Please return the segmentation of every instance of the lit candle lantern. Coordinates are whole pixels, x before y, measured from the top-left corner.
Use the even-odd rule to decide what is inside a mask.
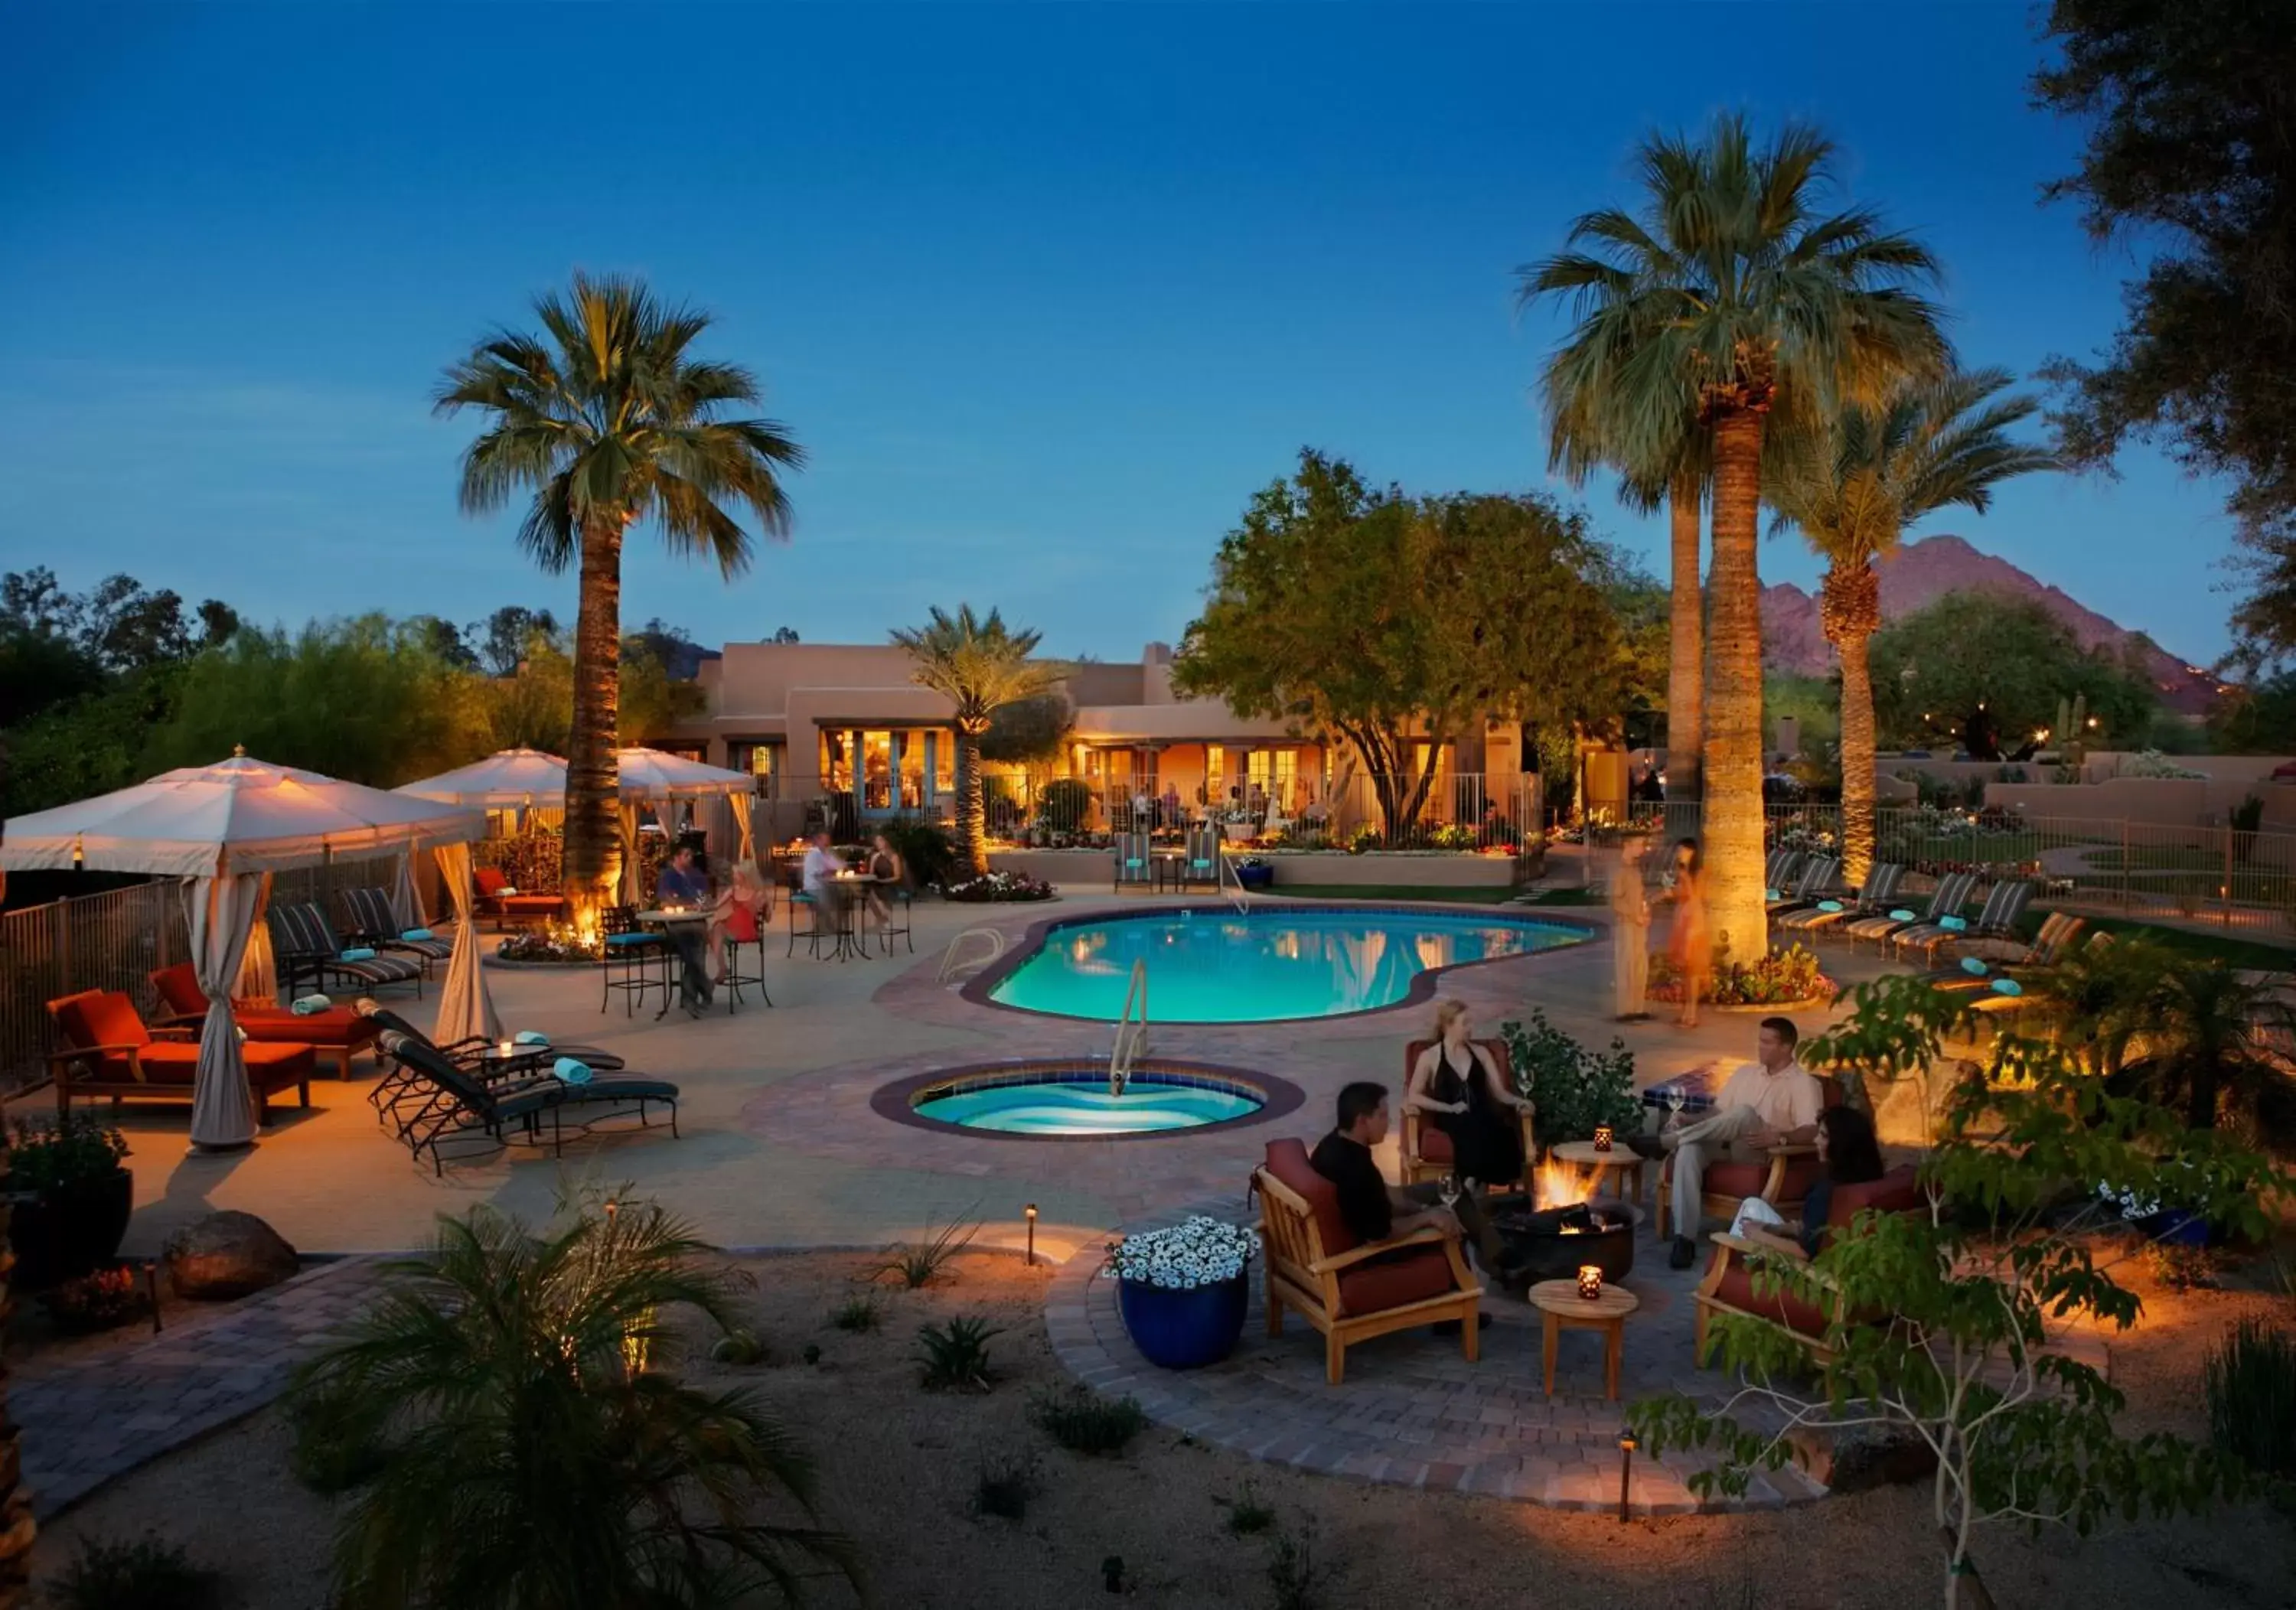
[[[506,1058],[512,1055],[514,1048],[512,1040],[504,1037],[499,1043],[499,1054]]]
[[[1593,1143],[1595,1149],[1599,1152],[1607,1152],[1612,1149],[1613,1139],[1613,1127],[1606,1123],[1596,1126],[1594,1132]]]
[[[1599,1299],[1602,1290],[1602,1271],[1597,1264],[1580,1265],[1578,1273],[1578,1294],[1585,1300],[1592,1301]]]

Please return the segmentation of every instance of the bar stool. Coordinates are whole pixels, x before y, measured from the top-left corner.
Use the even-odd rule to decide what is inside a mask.
[[[668,966],[669,947],[662,937],[640,927],[632,906],[606,907],[601,915],[603,991],[601,1010],[606,1010],[615,990],[626,993],[626,1017],[632,1016],[649,989],[659,987],[667,994],[670,987]]]
[[[736,904],[728,907],[721,944],[725,968],[724,984],[727,993],[729,1016],[734,1011],[743,984],[755,984],[767,1008],[773,1004],[762,974],[762,943],[764,929],[758,916],[744,906]],[[743,973],[740,959],[745,945],[754,953],[756,972]]]
[[[824,927],[824,923],[833,921],[835,912],[826,911],[809,891],[800,888],[791,892],[786,903],[789,911],[787,956],[793,958],[799,913],[801,910],[808,914],[809,924],[808,935],[810,956],[818,960],[824,940],[833,940],[834,935]]]
[[[881,893],[886,903],[886,916],[881,926],[885,945],[885,954],[890,956],[890,942],[893,937],[902,937],[910,953],[914,954],[913,923],[914,893],[905,882],[882,887]]]

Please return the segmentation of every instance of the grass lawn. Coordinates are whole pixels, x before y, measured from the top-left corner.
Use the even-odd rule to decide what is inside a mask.
[[[2180,954],[2222,961],[2239,968],[2296,971],[2296,950],[2228,936],[2201,932],[2108,916],[2084,915],[2089,929],[2121,936],[2141,936]],[[2046,914],[2029,911],[2019,927],[2028,938],[2037,932]]]

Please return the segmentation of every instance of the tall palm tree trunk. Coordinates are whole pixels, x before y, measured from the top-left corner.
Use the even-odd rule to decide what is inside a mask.
[[[621,866],[618,805],[619,553],[624,529],[610,518],[591,520],[582,534],[578,617],[575,635],[573,708],[569,748],[562,874],[562,887],[578,923],[588,923],[603,907],[613,903]]]
[[[1843,877],[1848,883],[1861,887],[1869,873],[1876,846],[1875,718],[1868,656],[1870,636],[1878,625],[1878,576],[1869,563],[1862,563],[1847,571],[1840,565],[1830,568],[1822,589],[1824,623],[1838,655],[1841,681],[1840,703]]]
[[[1666,785],[1669,799],[1695,800],[1701,797],[1702,752],[1704,737],[1704,602],[1701,572],[1701,487],[1697,478],[1679,478],[1670,489],[1671,553],[1671,602]]]
[[[958,832],[958,858],[974,877],[985,876],[990,870],[986,841],[985,803],[980,752],[980,732],[960,725],[955,735],[955,780]]]
[[[1767,954],[1767,942],[1765,904],[1761,653],[1757,549],[1764,420],[1760,413],[1741,406],[1725,408],[1715,417],[1710,633],[1708,643],[1703,830],[1709,919],[1718,953],[1751,962]]]

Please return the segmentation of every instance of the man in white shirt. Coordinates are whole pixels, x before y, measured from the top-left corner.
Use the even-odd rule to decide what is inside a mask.
[[[801,888],[810,897],[814,906],[813,930],[820,933],[836,926],[834,919],[841,891],[832,879],[844,869],[842,862],[832,852],[830,833],[824,830],[814,834],[802,860],[800,873]]]
[[[1722,1087],[1713,1113],[1701,1121],[1668,1131],[1654,1140],[1642,1135],[1629,1138],[1634,1149],[1646,1156],[1672,1151],[1672,1210],[1676,1233],[1669,1263],[1677,1270],[1689,1267],[1696,1256],[1694,1236],[1702,1220],[1702,1179],[1706,1165],[1718,1160],[1759,1161],[1772,1146],[1810,1141],[1823,1105],[1823,1085],[1795,1059],[1800,1031],[1791,1019],[1768,1016],[1759,1022],[1756,1061],[1741,1066]]]

